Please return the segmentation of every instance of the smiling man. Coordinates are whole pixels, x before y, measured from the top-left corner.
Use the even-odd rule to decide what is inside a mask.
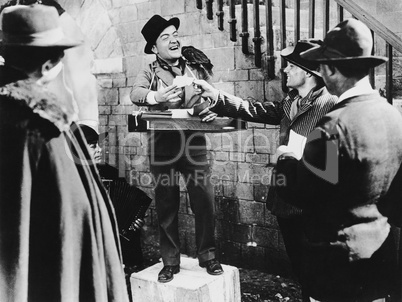
[[[276,125],[280,125],[280,135],[279,142],[281,151],[290,150],[296,153],[302,153],[294,151],[294,145],[298,145],[300,150],[305,146],[297,142],[303,142],[305,138],[314,128],[317,122],[335,105],[337,98],[329,94],[320,75],[317,71],[319,65],[302,59],[299,54],[318,45],[319,41],[315,40],[305,40],[282,50],[281,55],[289,64],[284,71],[287,76],[287,86],[290,90],[283,100],[277,102],[265,101],[261,102],[251,99],[244,100],[216,89],[204,81],[194,81],[202,89],[201,95],[214,100],[209,109],[218,114],[237,118],[239,117],[245,120]],[[301,210],[281,200],[276,194],[275,183],[271,180],[267,206],[277,218],[286,248],[295,276],[300,277],[302,256],[301,251],[305,241],[305,237],[302,231],[302,225]],[[308,294],[303,294],[308,300]]]
[[[164,266],[158,276],[158,282],[168,282],[172,280],[174,275],[180,271],[180,246],[178,226],[178,214],[180,203],[180,189],[177,174],[181,173],[186,184],[189,197],[190,207],[195,216],[195,231],[197,251],[200,266],[205,268],[209,274],[218,275],[223,273],[221,265],[215,258],[214,225],[214,198],[206,152],[206,140],[203,133],[188,131],[184,132],[179,130],[166,133],[158,132],[150,134],[150,168],[156,181],[155,192],[155,199],[159,225],[160,241],[160,250]],[[172,83],[177,76],[185,76],[209,81],[209,75],[204,70],[191,67],[182,54],[182,47],[178,33],[180,21],[177,17],[167,20],[158,15],[154,15],[144,26],[141,32],[147,42],[144,51],[148,54],[156,54],[156,60],[147,66],[138,75],[131,93],[132,102],[141,106],[148,106],[152,110],[160,110],[184,108],[191,108],[202,101],[202,97],[196,93],[195,88],[191,85],[180,88]],[[212,113],[208,115],[213,118],[216,114]]]

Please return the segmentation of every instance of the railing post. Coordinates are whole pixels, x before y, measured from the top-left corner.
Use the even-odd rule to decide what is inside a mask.
[[[386,95],[387,101],[391,104],[393,104],[393,94],[392,96],[393,88],[393,46],[388,43],[386,43],[386,53],[388,58],[388,62],[386,64]]]
[[[344,10],[342,6],[338,4],[337,5],[337,19],[338,23],[342,22],[344,18]]]
[[[228,21],[230,25],[230,40],[234,42],[236,42],[237,39],[236,34],[236,24],[237,22],[235,14],[235,0],[229,0],[229,4],[230,20]]]
[[[369,75],[369,80],[371,85],[375,90],[375,68],[370,68]],[[374,55],[375,51],[375,43],[373,43],[372,52],[371,50],[371,55]],[[374,41],[375,38],[374,33],[371,29],[372,40]]]
[[[259,0],[253,0],[253,5],[254,11],[253,9],[254,15],[254,36],[253,40],[254,44],[254,51],[255,57],[254,55],[255,63],[256,67],[261,67],[261,34],[260,30],[259,9]]]
[[[301,40],[300,39],[300,4],[300,0],[295,0],[294,17],[294,45],[296,45],[297,41]]]
[[[273,33],[273,26],[272,21],[273,23],[272,14],[272,0],[265,0],[266,16],[266,40],[267,60],[268,76],[271,80],[275,78],[275,67],[274,54]]]
[[[329,0],[324,0],[323,3],[323,38],[324,38],[329,30],[329,18],[330,20],[329,11]]]
[[[224,30],[223,22],[224,20],[223,4],[223,0],[217,0],[217,12],[216,14],[218,18],[218,29],[222,31]]]
[[[196,3],[196,8],[198,9],[202,9],[202,0],[197,0]]]
[[[241,6],[242,12],[241,10],[242,16],[242,31],[239,35],[242,39],[242,51],[244,54],[248,54],[249,53],[248,46],[248,39],[249,35],[248,28],[248,7],[247,0],[242,0],[241,2]]]
[[[213,9],[212,4],[213,6],[213,0],[206,0],[206,6],[207,14],[207,18],[208,20],[212,20],[213,18]]]
[[[310,38],[314,38],[315,36],[315,0],[309,0],[309,36]]]
[[[281,41],[280,39],[281,45],[281,49],[287,48],[286,47],[286,5],[285,0],[280,0],[280,33]],[[286,67],[286,62],[283,57],[282,59],[281,57],[281,65],[282,85],[282,90],[287,93],[288,89],[288,88],[286,84],[287,82],[287,77],[285,73],[284,74],[284,70]]]

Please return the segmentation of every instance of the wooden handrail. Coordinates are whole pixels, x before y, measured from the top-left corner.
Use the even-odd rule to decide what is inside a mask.
[[[397,51],[402,53],[402,42],[400,38],[385,26],[378,20],[372,16],[365,10],[363,8],[352,1],[348,0],[333,0],[350,12],[351,14],[364,23],[378,35],[396,49]]]

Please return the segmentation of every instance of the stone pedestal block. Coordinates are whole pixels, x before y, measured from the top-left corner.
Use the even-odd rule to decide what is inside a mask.
[[[236,267],[226,265],[222,265],[224,272],[222,275],[216,276],[209,275],[204,268],[199,267],[197,259],[181,257],[180,273],[174,275],[174,279],[167,283],[161,283],[156,280],[159,272],[163,267],[163,263],[158,263],[144,270],[137,273],[133,273],[130,278],[133,301],[150,302],[241,302],[239,271]]]

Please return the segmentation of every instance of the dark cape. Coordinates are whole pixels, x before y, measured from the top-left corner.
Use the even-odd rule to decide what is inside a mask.
[[[56,98],[34,82],[20,77],[17,72],[5,71],[5,66],[0,66],[0,301],[128,301],[127,290],[122,267],[116,220],[113,208],[95,167],[90,164],[90,156],[87,150],[85,141],[82,135],[74,135],[71,130],[72,122],[63,107],[57,102]]]

